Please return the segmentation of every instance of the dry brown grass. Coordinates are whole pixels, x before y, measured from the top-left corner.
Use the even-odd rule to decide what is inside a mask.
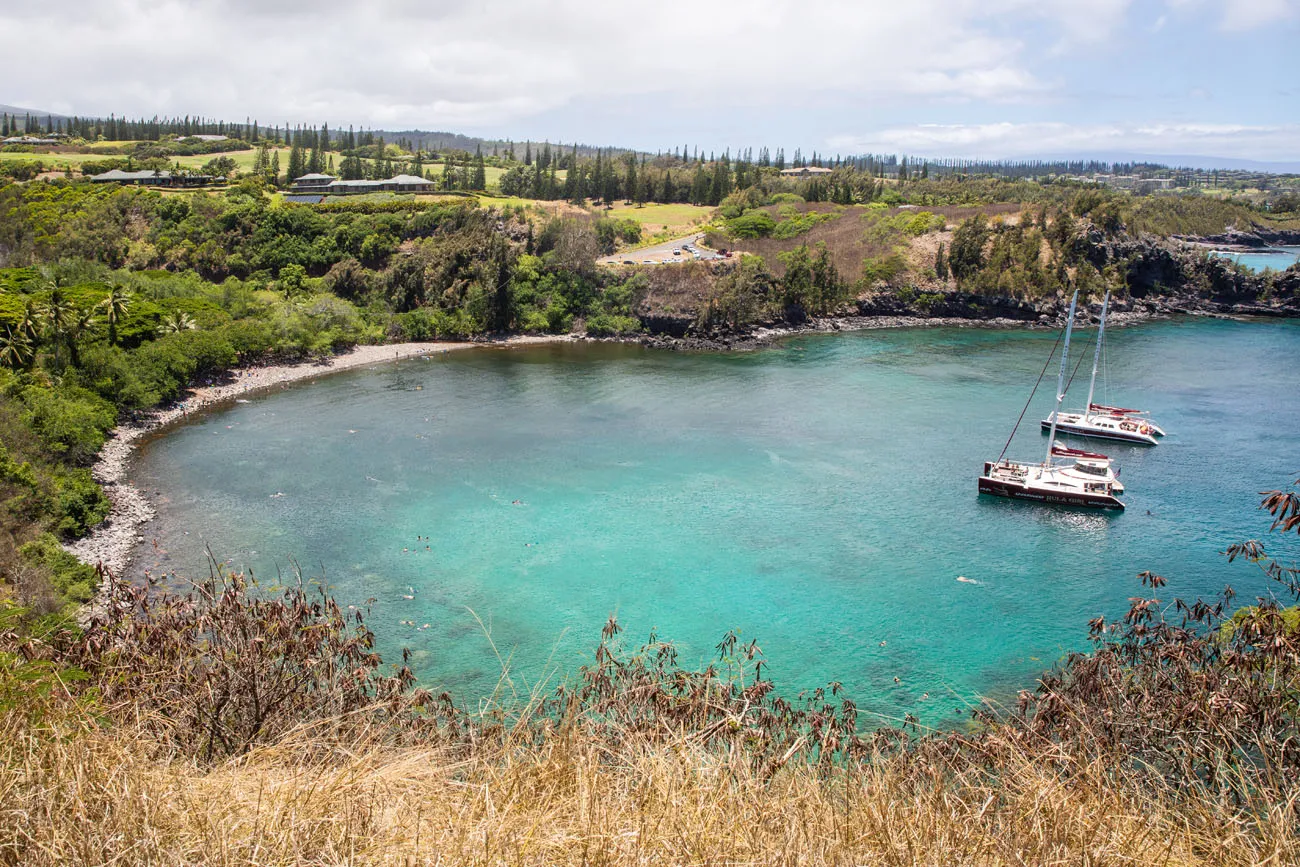
[[[764,238],[731,242],[733,248],[762,256],[769,269],[779,276],[784,273],[784,267],[778,258],[779,254],[806,244],[813,247],[822,242],[826,244],[835,266],[844,278],[853,281],[861,275],[864,262],[868,259],[887,255],[894,251],[897,242],[909,242],[915,239],[880,240],[868,236],[869,221],[880,215],[892,216],[906,211],[897,207],[878,212],[859,206],[843,208],[827,203],[810,203],[796,206],[800,212],[842,212],[840,218],[816,225],[807,232],[793,239]],[[977,213],[1008,218],[1018,213],[1022,206],[1018,204],[994,204],[979,206],[911,207],[907,211],[925,211],[944,216],[950,228]],[[728,246],[727,240],[718,239],[712,243]],[[926,266],[934,264],[932,250]]]
[[[67,716],[40,728],[17,725],[11,712],[0,743],[0,863],[30,865],[95,864],[462,864],[466,865],[591,864],[882,864],[1296,864],[1300,849],[1288,804],[1269,807],[1249,831],[1227,809],[1208,803],[1174,804],[1171,792],[1127,790],[1099,765],[1078,769],[1066,779],[1038,756],[1007,764],[994,783],[887,758],[827,773],[799,761],[764,779],[737,753],[700,748],[690,738],[655,744],[633,741],[617,748],[579,734],[548,739],[541,747],[493,748],[463,760],[433,749],[384,749],[359,742],[350,750],[321,751],[308,730],[211,768],[151,758],[148,741],[130,730],[100,729],[91,717]]]

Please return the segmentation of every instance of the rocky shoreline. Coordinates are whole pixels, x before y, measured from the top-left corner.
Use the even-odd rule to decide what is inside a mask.
[[[810,319],[799,325],[767,323],[743,330],[702,333],[654,334],[633,338],[635,342],[654,348],[690,351],[749,350],[763,348],[783,338],[805,334],[831,333],[893,328],[939,327],[958,328],[1057,328],[1063,325],[1066,307],[1054,301],[1041,307],[1009,299],[984,299],[978,310],[968,310],[970,315],[924,315],[906,305],[892,305],[886,300],[868,297],[858,301],[856,311],[844,311],[836,315]],[[1156,299],[1113,301],[1107,320],[1110,327],[1122,327],[1178,316],[1201,316],[1226,319],[1300,317],[1300,309],[1256,304],[1219,303],[1189,295]],[[958,310],[969,304],[962,293],[950,293],[955,300],[943,306]],[[1079,317],[1095,319],[1099,309],[1080,310]]]
[[[116,428],[100,452],[92,472],[112,504],[107,518],[85,537],[63,546],[84,563],[102,568],[115,576],[123,577],[137,544],[143,540],[140,530],[157,513],[147,497],[127,479],[132,456],[141,440],[195,413],[255,392],[335,372],[471,348],[506,347],[569,340],[569,336],[519,336],[496,340],[447,343],[409,343],[359,347],[329,358],[235,370],[223,381],[190,389],[183,401]]]

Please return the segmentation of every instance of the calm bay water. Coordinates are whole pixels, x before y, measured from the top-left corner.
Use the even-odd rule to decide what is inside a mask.
[[[1268,248],[1255,252],[1247,252],[1237,253],[1222,251],[1217,251],[1211,254],[1238,263],[1254,271],[1259,272],[1269,268],[1278,271],[1285,270],[1300,261],[1300,247],[1285,246],[1285,247]]]
[[[744,354],[685,354],[616,345],[548,346],[451,354],[314,380],[203,416],[142,448],[134,479],[164,499],[138,563],[152,569],[205,573],[203,546],[268,580],[296,560],[308,574],[324,574],[345,605],[375,599],[370,622],[388,659],[407,646],[425,683],[471,701],[492,691],[508,656],[517,688],[557,678],[589,658],[605,619],[615,612],[635,643],[656,627],[689,664],[706,658],[727,628],[759,639],[778,684],[789,692],[841,680],[864,709],[892,719],[909,710],[941,724],[976,694],[1006,695],[1071,649],[1084,647],[1089,617],[1121,614],[1143,568],[1169,576],[1168,596],[1211,594],[1229,582],[1246,598],[1268,589],[1252,566],[1226,563],[1218,553],[1230,542],[1264,533],[1256,492],[1290,484],[1300,468],[1300,324],[1186,320],[1113,330],[1108,339],[1109,375],[1099,400],[1148,407],[1170,434],[1158,448],[1102,447],[1122,462],[1128,511],[1110,515],[1052,509],[976,496],[981,461],[997,456],[1054,341],[1054,334],[974,329],[889,330],[793,339],[773,349]],[[1048,409],[1051,386],[1042,388],[1008,455],[1037,460],[1047,444],[1036,423]],[[1075,348],[1090,353],[1086,330]]]

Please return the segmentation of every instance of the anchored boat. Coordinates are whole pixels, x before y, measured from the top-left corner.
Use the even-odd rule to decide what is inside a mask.
[[[979,493],[1047,504],[1106,509],[1124,509],[1124,503],[1117,498],[1124,490],[1112,469],[1110,459],[1104,455],[1063,447],[1056,441],[1057,425],[1056,421],[1064,395],[1068,353],[1078,295],[1077,289],[1071,300],[1062,351],[1055,409],[1052,414],[1047,454],[1041,463],[1028,463],[1005,459],[1006,446],[997,461],[986,461],[978,483]]]
[[[1086,409],[1082,411],[1061,411],[1058,406],[1050,418],[1041,421],[1041,426],[1045,431],[1054,427],[1062,432],[1078,436],[1108,439],[1147,445],[1158,445],[1158,437],[1164,436],[1164,431],[1152,421],[1147,413],[1141,410],[1115,407],[1094,403],[1095,386],[1104,335],[1110,292],[1104,298],[1097,338]]]

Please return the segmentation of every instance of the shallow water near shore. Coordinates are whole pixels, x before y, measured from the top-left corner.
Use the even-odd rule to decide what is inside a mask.
[[[1214,251],[1212,255],[1237,263],[1257,272],[1261,272],[1267,269],[1283,271],[1300,261],[1300,246],[1284,246],[1267,248],[1258,251],[1242,252]]]
[[[1170,435],[1155,449],[1082,441],[1118,458],[1129,490],[1122,515],[1059,510],[977,496],[974,483],[983,460],[997,457],[1055,339],[1055,333],[974,329],[901,329],[791,338],[771,349],[733,354],[661,352],[625,345],[557,345],[457,353],[333,375],[202,415],[142,446],[132,478],[156,498],[160,517],[147,528],[134,568],[206,574],[204,546],[269,584],[297,561],[309,576],[323,573],[344,605],[373,601],[370,623],[388,660],[409,647],[420,678],[472,704],[497,687],[504,657],[519,692],[543,680],[549,688],[590,657],[606,618],[616,613],[632,645],[654,630],[677,645],[686,664],[708,659],[726,629],[759,640],[777,684],[788,693],[840,680],[864,710],[891,721],[910,711],[931,724],[952,724],[975,695],[1009,696],[1069,650],[1085,648],[1088,618],[1122,614],[1144,568],[1170,578],[1164,597],[1212,594],[1230,582],[1245,600],[1270,588],[1252,565],[1227,563],[1219,553],[1231,542],[1265,534],[1258,492],[1295,481],[1300,460],[1300,323],[1187,319],[1116,329],[1108,337],[1109,376],[1097,386],[1099,401],[1149,408]],[[1040,460],[1047,444],[1037,422],[1050,409],[1054,365],[1007,455]],[[1084,402],[1086,368],[1066,405]],[[1091,331],[1083,330],[1073,349],[1091,355]]]

